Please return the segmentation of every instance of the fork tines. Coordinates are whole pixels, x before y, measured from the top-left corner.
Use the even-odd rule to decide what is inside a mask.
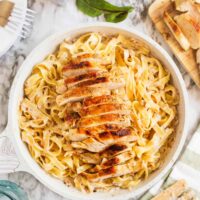
[[[32,24],[35,16],[35,11],[34,11],[30,9],[21,7],[17,5],[15,5],[9,18],[8,17],[8,22],[5,28],[9,31],[13,33],[19,32],[18,31],[20,26],[21,27],[22,25],[22,29],[19,33],[19,36],[23,38],[24,38],[28,37],[31,32],[32,28]]]

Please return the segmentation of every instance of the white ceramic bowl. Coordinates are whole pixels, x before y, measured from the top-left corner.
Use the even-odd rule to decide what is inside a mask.
[[[76,200],[98,200],[102,199],[106,200],[127,199],[131,197],[135,197],[150,188],[154,184],[159,181],[172,166],[179,155],[185,141],[187,130],[187,111],[188,99],[186,89],[181,75],[177,67],[171,58],[163,48],[162,48],[155,42],[147,36],[131,28],[123,27],[114,24],[104,23],[94,23],[92,24],[79,26],[51,36],[45,40],[33,50],[23,63],[16,76],[12,85],[10,94],[8,124],[4,132],[3,136],[9,137],[13,145],[19,160],[19,166],[15,168],[15,171],[20,170],[29,172],[45,185],[55,192],[65,197]],[[106,33],[118,33],[141,40],[149,46],[153,55],[159,59],[170,72],[172,77],[173,82],[180,94],[179,117],[179,123],[174,140],[173,146],[166,155],[161,155],[166,158],[161,167],[155,172],[150,175],[148,179],[143,181],[135,188],[130,191],[126,190],[118,190],[111,192],[98,192],[91,194],[84,194],[72,187],[68,187],[61,181],[47,174],[32,158],[26,146],[22,141],[20,137],[20,131],[18,125],[18,105],[23,96],[23,90],[24,82],[31,72],[34,65],[44,59],[48,54],[53,52],[59,44],[66,38],[72,38],[84,33],[94,31]]]

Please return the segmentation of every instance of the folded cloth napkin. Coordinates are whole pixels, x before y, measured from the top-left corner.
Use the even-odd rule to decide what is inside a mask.
[[[0,200],[28,200],[27,194],[16,184],[6,180],[0,180]]]
[[[199,126],[193,136],[186,149],[183,153],[180,158],[176,163],[171,171],[167,177],[167,178],[162,180],[155,185],[146,193],[139,199],[142,200],[149,200],[159,193],[162,189],[167,187],[173,183],[178,180],[183,179],[185,180],[189,188],[193,190],[194,191],[197,198],[198,199],[200,199],[200,126]]]

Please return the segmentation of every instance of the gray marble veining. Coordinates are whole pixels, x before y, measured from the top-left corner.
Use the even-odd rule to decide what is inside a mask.
[[[32,49],[45,38],[57,31],[82,23],[99,21],[103,21],[103,17],[93,18],[89,18],[78,11],[75,5],[75,0],[28,0],[28,6],[37,12],[32,32],[29,38],[16,42],[14,46],[0,59],[0,113],[1,111],[0,120],[0,132],[4,128],[7,122],[7,106],[10,86],[15,75],[21,64]],[[147,8],[153,0],[112,0],[111,2],[120,5],[133,5],[135,9],[122,24],[127,25],[147,34],[164,47],[174,59],[182,74],[189,93],[190,107],[190,129],[189,134],[192,135],[192,133],[195,129],[200,119],[200,105],[199,107],[200,92],[188,75],[171,53],[159,34],[158,34],[147,15]],[[64,200],[64,199],[51,191],[40,183],[31,175],[24,172],[20,172],[1,176],[0,177],[2,179],[8,179],[15,182],[25,189],[31,200]]]

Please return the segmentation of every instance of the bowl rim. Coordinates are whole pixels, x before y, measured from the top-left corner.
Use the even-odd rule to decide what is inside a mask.
[[[164,56],[170,66],[166,67],[172,69],[174,74],[177,78],[178,83],[180,87],[180,92],[183,96],[184,122],[181,137],[178,145],[175,151],[172,155],[172,159],[170,161],[161,171],[158,176],[152,179],[151,181],[140,188],[126,193],[116,195],[107,199],[118,200],[116,199],[135,197],[139,195],[147,190],[160,180],[170,169],[179,156],[185,142],[187,133],[188,125],[187,121],[188,111],[188,96],[186,88],[180,72],[172,59],[168,54],[161,46],[148,36],[130,27],[120,24],[121,25],[102,22],[98,22],[96,23],[89,23],[75,26],[71,28],[66,29],[65,31],[61,31],[52,35],[48,37],[36,46],[27,57],[18,71],[13,82],[10,93],[10,97],[8,109],[8,128],[10,133],[16,132],[17,128],[16,122],[16,117],[12,113],[13,109],[16,109],[16,105],[15,94],[17,93],[18,83],[17,83],[22,75],[25,68],[32,56],[36,55],[38,49],[39,49],[49,42],[63,35],[72,33],[77,30],[83,30],[86,28],[95,28],[95,27],[119,29],[129,33],[138,37],[145,43],[149,46],[154,46],[155,50],[160,52],[160,54]],[[41,176],[38,172],[38,170],[31,166],[30,157],[32,158],[29,152],[29,159],[24,153],[18,138],[15,133],[14,136],[10,137],[14,146],[14,148],[20,160],[24,163],[25,167],[24,171],[28,172],[35,176],[38,180],[53,191],[65,197],[72,199],[76,198],[78,200],[88,199],[87,200],[91,199],[90,195],[84,197],[80,195],[75,194],[67,193],[61,191],[50,183],[48,181],[45,176]],[[102,198],[96,198],[101,200]]]

